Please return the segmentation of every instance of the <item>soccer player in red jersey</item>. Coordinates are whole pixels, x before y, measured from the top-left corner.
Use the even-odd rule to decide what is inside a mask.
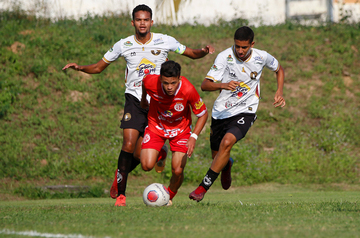
[[[170,194],[170,201],[168,205],[172,205],[172,200],[176,194],[184,179],[184,169],[186,164],[187,158],[191,156],[194,150],[196,141],[207,120],[208,115],[207,108],[193,85],[184,77],[180,76],[181,70],[181,66],[177,63],[173,61],[167,61],[161,65],[160,75],[151,74],[144,77],[143,82],[143,90],[141,102],[141,106],[145,108],[149,107],[148,118],[148,126],[145,130],[140,157],[141,164],[144,171],[149,171],[153,169],[157,161],[159,152],[167,139],[169,140],[170,148],[172,152],[172,175],[168,189]],[[191,109],[198,118],[193,131],[191,132],[192,119],[191,116]],[[147,93],[151,98],[149,104],[146,98]]]

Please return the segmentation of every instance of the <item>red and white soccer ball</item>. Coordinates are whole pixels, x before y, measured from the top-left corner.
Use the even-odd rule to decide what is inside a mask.
[[[162,206],[166,205],[169,201],[170,197],[168,189],[162,184],[158,183],[153,183],[146,187],[143,193],[143,199],[144,203],[148,206]]]

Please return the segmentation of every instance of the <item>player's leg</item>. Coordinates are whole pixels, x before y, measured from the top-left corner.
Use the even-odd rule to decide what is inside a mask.
[[[133,154],[133,158],[131,162],[131,167],[130,165],[129,173],[133,171],[140,163],[141,143],[142,145],[143,136],[140,136],[137,141],[134,153]]]
[[[174,197],[177,193],[179,189],[183,182],[184,176],[184,169],[187,161],[187,157],[186,153],[177,151],[173,151],[172,154],[172,175],[168,189],[170,194],[170,200],[172,201]]]
[[[128,175],[131,165],[133,158],[133,152],[135,149],[136,142],[139,135],[139,131],[132,129],[123,129],[123,142],[122,149],[119,156],[118,161],[118,168],[116,172],[116,187],[112,186],[110,193],[112,197],[114,196],[117,191],[116,197],[117,199],[121,195],[122,198],[126,196],[125,192],[126,192],[127,181]],[[125,206],[125,202],[118,202],[118,201],[114,204],[117,206]],[[116,192],[115,189],[113,188],[117,188]]]
[[[127,181],[128,174],[132,167],[132,166],[136,167],[138,165],[132,164],[134,159],[133,156],[136,146],[139,142],[139,136],[143,134],[145,126],[147,125],[147,110],[140,107],[140,101],[135,97],[129,94],[125,94],[125,100],[124,115],[122,119],[120,128],[124,129],[123,130],[123,142],[121,151],[119,156],[118,163],[118,167],[113,185],[110,190],[110,194],[112,198],[117,198],[121,195],[125,196]]]
[[[216,120],[212,118],[212,123],[211,128],[213,132],[210,137],[211,150],[212,148],[213,161],[211,166],[198,188],[189,195],[189,198],[198,201],[198,202],[202,200],[206,192],[217,178],[220,172],[223,171],[222,178],[222,187],[227,190],[231,185],[231,169],[233,162],[230,157],[230,153],[231,149],[236,142],[243,138],[256,119],[256,114],[239,114],[239,115],[229,118],[221,120]]]
[[[155,133],[153,132],[147,127],[145,130],[144,138],[141,147],[140,159],[142,168],[145,171],[149,171],[153,169],[158,159],[159,153],[161,149],[165,142],[165,138],[161,137]]]
[[[229,160],[230,154],[231,149],[236,142],[237,141],[235,136],[234,135],[230,133],[226,133],[222,140],[221,141],[220,146],[218,151],[213,151],[213,155],[215,154],[213,161],[211,166],[207,172],[204,178],[197,189],[192,192],[189,196],[189,198],[198,201],[198,202],[202,200],[205,194],[210,188],[217,178],[219,174],[222,170],[227,164]]]

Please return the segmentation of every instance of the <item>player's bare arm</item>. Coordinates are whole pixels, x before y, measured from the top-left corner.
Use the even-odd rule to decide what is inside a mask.
[[[280,107],[278,106],[284,107],[286,104],[286,102],[284,98],[283,97],[283,91],[284,79],[285,75],[284,70],[280,64],[279,70],[276,72],[277,82],[277,90],[275,94],[274,101],[273,105],[276,107]]]
[[[208,45],[201,49],[192,49],[188,47],[185,50],[183,54],[184,55],[192,59],[196,59],[201,58],[205,56],[210,53],[211,54],[213,54],[215,51],[214,47],[210,46],[212,45]]]
[[[192,133],[198,136],[205,125],[208,117],[208,113],[206,110],[205,114],[198,118],[197,123],[196,121],[195,127]],[[197,139],[192,136],[188,139],[187,144],[187,149],[188,147],[187,156],[190,158],[194,150],[196,142]]]
[[[203,82],[202,83],[201,87],[202,91],[209,91],[224,90],[222,89],[229,90],[235,90],[236,88],[239,84],[239,82],[235,81],[231,81],[228,83],[218,83],[206,78],[205,78]]]
[[[90,74],[98,74],[102,72],[109,64],[108,64],[101,59],[100,61],[94,64],[88,65],[79,65],[75,63],[70,63],[65,66],[64,66],[62,70],[65,70],[69,68],[73,69],[77,71],[81,71]]]

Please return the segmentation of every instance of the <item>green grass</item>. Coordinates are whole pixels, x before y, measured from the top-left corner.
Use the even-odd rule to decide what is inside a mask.
[[[99,75],[88,75],[69,70],[63,73],[62,67],[70,62],[89,64],[97,62],[116,41],[134,33],[129,16],[121,16],[84,18],[78,21],[64,20],[55,22],[26,15],[20,10],[13,12],[0,12],[0,189],[3,193],[34,198],[36,194],[41,198],[50,196],[36,191],[37,186],[62,184],[85,185],[107,189],[111,183],[122,141],[122,132],[119,128],[124,102],[124,70],[126,66],[123,59],[119,59]],[[261,100],[258,113],[258,119],[245,138],[234,146],[232,153],[235,162],[233,168],[234,185],[239,186],[271,182],[298,184],[321,183],[338,183],[359,184],[359,167],[360,125],[358,121],[360,110],[360,24],[326,24],[316,27],[302,26],[289,22],[283,25],[254,27],[256,47],[267,51],[278,59],[284,68],[286,76],[284,94],[288,106],[282,109],[275,109],[272,105],[276,84],[275,74],[265,69],[261,81]],[[200,92],[200,85],[218,53],[231,46],[234,30],[247,22],[240,19],[230,22],[223,22],[209,27],[185,25],[175,27],[156,24],[151,31],[172,35],[182,43],[192,48],[199,48],[212,43],[217,53],[198,60],[192,60],[170,52],[169,58],[178,61],[182,66],[182,73],[196,86],[210,111],[218,93],[214,92]],[[210,119],[200,136],[194,153],[185,170],[185,184],[199,183],[211,163],[209,143]],[[167,182],[172,172],[167,165],[164,174],[145,173],[139,168],[132,174],[139,178],[147,177],[148,181],[160,178]],[[21,189],[29,193],[17,193]]]
[[[228,191],[221,190],[216,187],[210,189],[203,201],[197,203],[187,198],[189,192],[195,188],[186,186],[182,188],[174,200],[174,205],[170,207],[147,207],[143,204],[141,196],[127,196],[127,207],[114,207],[114,200],[108,198],[88,199],[76,199],[0,202],[1,218],[0,232],[7,230],[19,232],[24,231],[36,231],[40,233],[65,234],[80,234],[85,236],[104,237],[248,237],[359,237],[360,231],[359,223],[360,219],[359,192],[356,187],[343,190],[343,187],[336,188],[314,187],[282,186],[275,184],[268,184],[259,186],[232,188]],[[0,233],[4,238],[8,236]]]

